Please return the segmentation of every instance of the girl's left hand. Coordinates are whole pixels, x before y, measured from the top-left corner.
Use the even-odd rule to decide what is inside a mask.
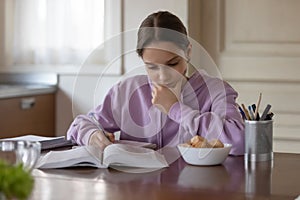
[[[159,85],[155,83],[153,84],[152,97],[152,104],[156,106],[159,110],[166,114],[168,114],[169,111],[173,104],[174,104],[179,101],[174,91],[165,86]]]

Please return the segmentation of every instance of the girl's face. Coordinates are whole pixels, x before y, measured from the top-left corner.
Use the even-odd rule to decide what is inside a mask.
[[[188,55],[189,57],[190,48],[185,52],[177,46],[171,42],[155,42],[144,48],[142,59],[146,65],[146,70],[151,80],[155,83],[165,86],[169,88],[174,88],[178,82],[182,82],[183,79],[185,79],[185,73],[187,69],[188,64],[187,63]]]

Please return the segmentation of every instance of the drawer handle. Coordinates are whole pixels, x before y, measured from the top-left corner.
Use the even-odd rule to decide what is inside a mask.
[[[25,110],[26,109],[32,109],[30,108],[34,107],[35,103],[35,98],[22,98],[21,101],[21,109]]]

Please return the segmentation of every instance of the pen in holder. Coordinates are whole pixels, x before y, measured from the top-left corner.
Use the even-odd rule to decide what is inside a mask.
[[[250,120],[245,120],[245,161],[255,161],[253,162],[264,161],[273,160],[273,120],[256,121]]]

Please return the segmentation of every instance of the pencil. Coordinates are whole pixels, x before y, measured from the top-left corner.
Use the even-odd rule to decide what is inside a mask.
[[[262,96],[262,93],[260,93],[257,105],[255,111],[255,115],[254,113],[255,120],[257,120],[258,112],[261,100]]]
[[[251,120],[251,118],[247,109],[244,104],[241,104],[242,107],[246,116],[247,120]]]

